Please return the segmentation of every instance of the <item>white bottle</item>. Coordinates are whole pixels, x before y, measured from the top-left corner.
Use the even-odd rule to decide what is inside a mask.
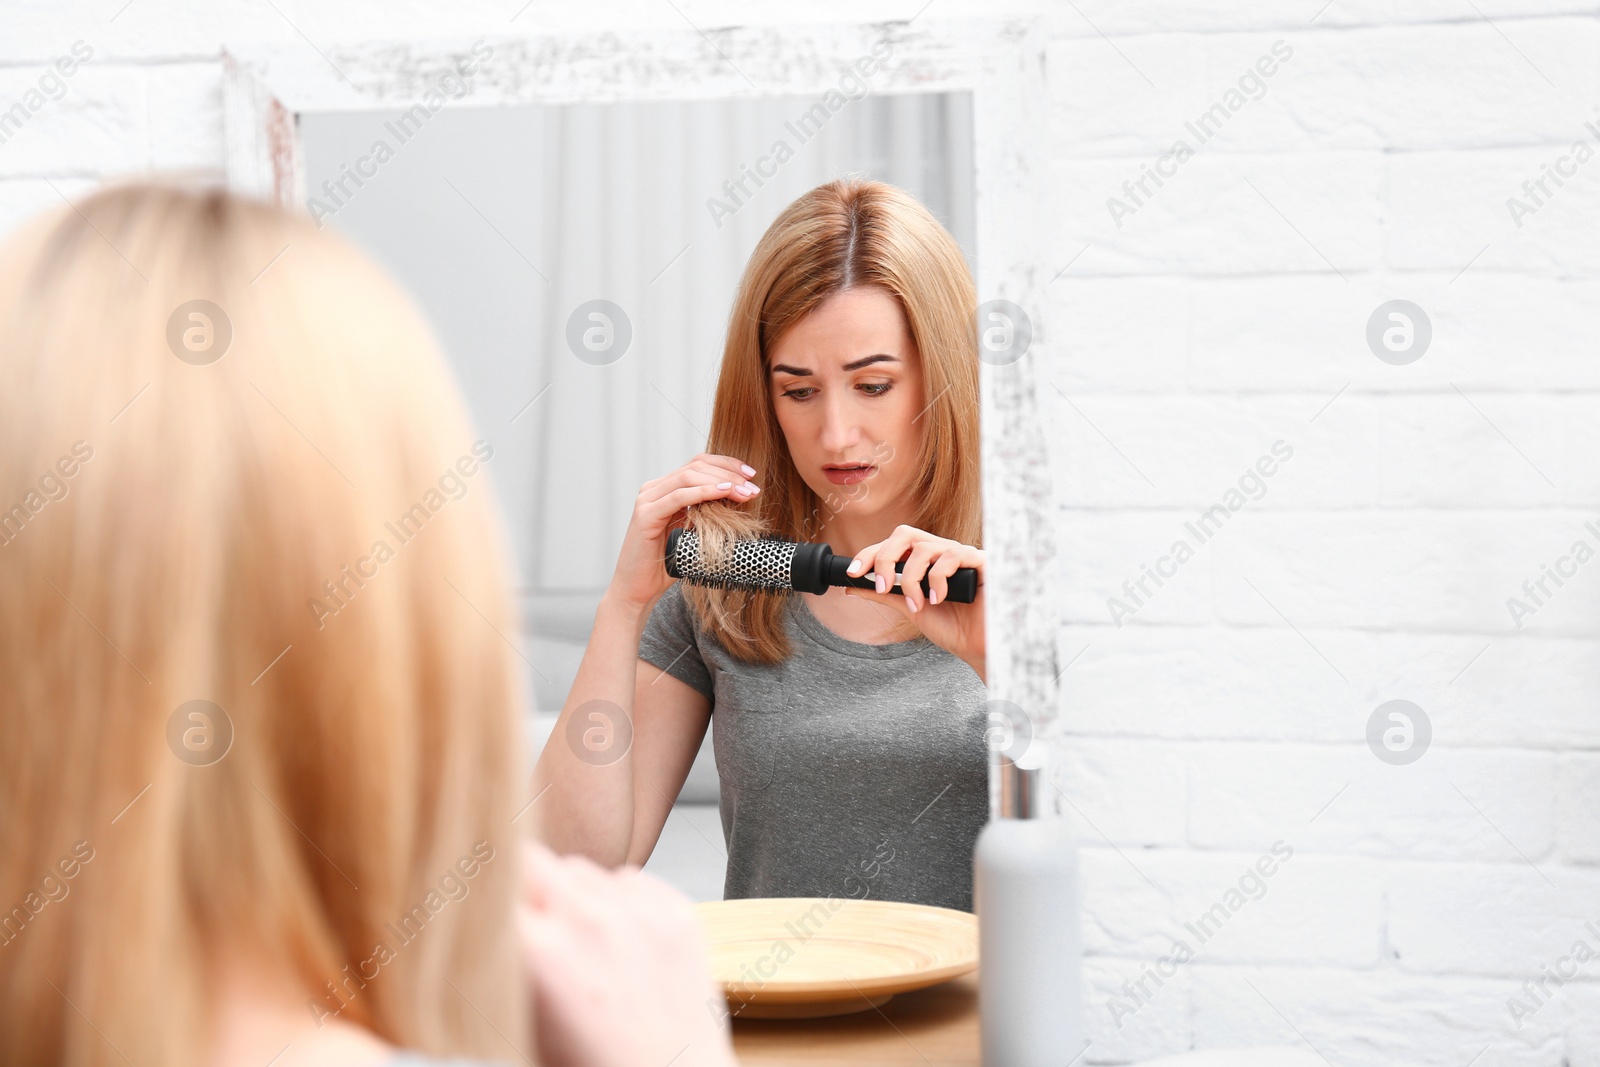
[[[999,809],[980,832],[975,849],[974,907],[979,920],[979,1009],[983,1067],[1064,1067],[1075,1062],[1087,1044],[1083,1021],[1079,879],[1076,845],[1065,819],[1047,812],[1042,791],[1046,786],[1043,767],[1019,767],[1003,754],[994,770],[1000,775]]]

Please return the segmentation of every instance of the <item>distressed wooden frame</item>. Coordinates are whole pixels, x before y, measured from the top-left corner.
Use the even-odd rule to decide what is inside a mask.
[[[1051,275],[1043,236],[1051,231],[1044,185],[1047,165],[1046,27],[1038,17],[968,20],[918,15],[909,20],[839,25],[630,31],[548,31],[457,41],[369,43],[317,50],[308,45],[228,49],[225,54],[224,105],[228,179],[231,187],[303,209],[306,195],[299,117],[310,112],[406,107],[421,101],[455,65],[486,45],[493,52],[474,74],[471,92],[451,107],[827,93],[855,60],[887,40],[892,54],[870,80],[874,92],[969,90],[973,93],[978,287],[980,301],[1004,299],[1022,308],[1031,321],[1032,343],[1019,360],[981,365],[983,503],[985,516],[987,677],[990,699],[1020,707],[1037,739],[1025,759],[1040,760],[1060,742],[1056,500],[1036,395],[1048,339],[1040,314]],[[1055,789],[1046,809],[1059,811]]]

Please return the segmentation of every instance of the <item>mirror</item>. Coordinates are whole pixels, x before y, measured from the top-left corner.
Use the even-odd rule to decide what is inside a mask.
[[[638,454],[699,451],[722,330],[741,260],[781,206],[840,171],[882,175],[932,208],[974,271],[979,304],[1013,311],[1021,341],[978,360],[985,575],[984,674],[990,698],[1026,710],[1037,746],[1049,753],[1062,745],[1055,501],[1039,401],[1053,342],[1037,324],[1059,262],[1050,262],[1046,120],[1046,23],[1041,19],[942,18],[935,10],[901,19],[769,26],[510,29],[494,38],[350,44],[325,55],[298,43],[229,43],[221,60],[229,185],[303,211],[313,206],[326,226],[355,227],[391,184],[439,141],[452,162],[362,239],[411,289],[460,367],[468,400],[490,440],[510,440],[491,470],[512,527],[527,633],[505,636],[527,663],[532,701],[550,710],[578,659],[613,545],[590,545],[559,521],[533,527],[541,494],[575,484],[600,525],[620,531],[628,494],[666,463],[640,468]],[[683,792],[685,802],[671,809],[656,857],[680,840],[716,860],[724,853],[715,778],[704,759]],[[576,305],[601,298],[628,316],[629,345],[614,366],[583,362],[558,343]],[[588,442],[590,465],[634,473],[603,494],[566,469],[539,483],[538,470],[572,442]],[[586,382],[598,382],[613,406],[641,422],[607,434],[564,408]],[[606,346],[618,338],[618,314],[589,319],[584,309],[577,335]],[[581,274],[555,274],[550,255],[562,251],[593,263],[587,285]],[[598,229],[577,229],[608,196],[627,206]],[[1046,804],[1061,814],[1062,761],[1051,759]],[[386,243],[412,234],[414,265],[394,264]],[[690,282],[715,295],[709,318],[690,305]],[[718,896],[716,880],[696,886],[669,877],[693,896]],[[577,178],[582,138],[590,139],[589,182]],[[456,297],[437,308],[429,288],[441,280]],[[551,144],[569,147],[559,169],[545,166]],[[641,368],[631,385],[614,382],[619,365]],[[989,770],[989,813],[998,808],[997,776]],[[564,189],[574,211],[544,207]],[[648,152],[618,149],[627,130]],[[694,144],[693,155],[669,155],[666,143]],[[541,728],[530,726],[530,751],[544,748]],[[870,68],[870,92],[852,85]],[[324,140],[344,122],[344,139]]]
[[[957,240],[971,270],[976,261],[971,92],[872,94],[864,91],[834,113],[801,96],[442,109],[425,120],[405,109],[320,112],[301,119],[308,211],[362,245],[407,286],[434,326],[464,388],[478,431],[494,447],[493,469],[515,556],[524,629],[518,642],[533,700],[533,755],[549,734],[574,679],[641,484],[668,472],[704,448],[730,305],[749,254],[773,218],[797,196],[837,176],[856,175],[898,185],[921,201]],[[666,833],[651,864],[700,895],[721,898],[721,850],[703,847],[721,836],[712,819],[701,841]],[[715,806],[719,789],[709,729],[679,803]]]

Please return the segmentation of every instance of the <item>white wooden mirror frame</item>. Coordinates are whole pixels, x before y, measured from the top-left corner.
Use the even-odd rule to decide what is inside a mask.
[[[311,46],[228,48],[225,57],[225,119],[228,181],[233,188],[305,210],[306,192],[299,119],[308,113],[410,107],[483,43],[493,51],[473,75],[471,92],[449,107],[826,94],[854,62],[887,40],[892,52],[868,82],[880,93],[970,90],[973,95],[977,247],[976,279],[980,302],[1003,298],[1023,308],[1032,323],[1032,342],[1022,358],[1006,365],[980,364],[988,695],[1026,710],[1042,757],[1060,744],[1056,500],[1036,395],[1050,340],[1040,313],[1053,272],[1047,261],[1046,131],[1045,28],[1040,19],[945,20],[919,15],[908,20],[857,24],[604,32],[546,31],[468,41],[370,42],[318,51]],[[1057,812],[1058,780],[1046,807]],[[1061,761],[1050,759],[1052,778]]]

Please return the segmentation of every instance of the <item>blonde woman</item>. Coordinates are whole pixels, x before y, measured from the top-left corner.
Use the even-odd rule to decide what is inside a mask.
[[[547,841],[607,865],[644,862],[651,853],[707,728],[712,723],[728,862],[724,896],[830,896],[900,900],[972,910],[972,848],[987,814],[984,614],[974,284],[957,243],[926,208],[902,190],[880,182],[848,179],[821,185],[785,208],[757,245],[733,302],[706,452],[642,487],[575,683],[539,762],[537,778],[551,789],[540,807]],[[853,573],[891,582],[900,560],[905,594],[830,590],[826,595],[710,589],[672,582],[663,565],[668,531],[693,524],[714,557],[733,538],[769,534],[797,541],[823,541],[854,558]],[[945,580],[960,566],[979,571],[979,594],[972,604],[944,602]]]
[[[0,754],[0,1064],[211,1065],[420,1064],[451,1055],[548,1064],[732,1063],[730,1047],[705,1006],[716,995],[685,899],[654,880],[526,848],[518,685],[504,634],[514,634],[505,557],[488,482],[494,443],[475,437],[425,325],[380,270],[332,234],[266,206],[216,192],[141,185],[106,191],[31,223],[0,250]]]

